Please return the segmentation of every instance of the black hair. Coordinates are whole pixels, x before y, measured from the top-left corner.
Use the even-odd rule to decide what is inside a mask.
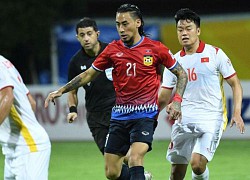
[[[188,8],[185,8],[178,10],[174,18],[175,18],[176,24],[177,25],[179,20],[189,20],[195,23],[197,27],[200,27],[200,19],[199,15],[195,12],[191,10]]]
[[[128,4],[124,4],[122,5],[117,9],[117,13],[131,12],[130,13],[130,14],[134,19],[139,18],[141,21],[141,25],[138,29],[139,34],[144,36],[148,36],[147,35],[144,31],[143,26],[144,28],[144,22],[141,11],[140,10],[136,5]]]
[[[98,31],[98,27],[97,26],[96,21],[88,17],[85,17],[79,21],[76,26],[76,32],[78,35],[78,28],[80,28],[93,27],[94,31]]]

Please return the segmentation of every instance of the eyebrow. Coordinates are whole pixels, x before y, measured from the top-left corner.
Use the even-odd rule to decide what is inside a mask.
[[[129,21],[126,20],[121,22],[117,21],[116,20],[116,24],[119,23],[124,23]]]
[[[177,28],[183,28],[184,25],[177,25]],[[191,26],[193,25],[189,25],[185,26],[185,28],[193,27]]]

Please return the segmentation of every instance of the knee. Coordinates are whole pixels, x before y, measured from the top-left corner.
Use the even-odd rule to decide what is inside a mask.
[[[204,172],[206,168],[206,164],[204,164],[201,162],[195,162],[195,161],[191,163],[192,170],[195,174],[199,175],[203,173]]]
[[[107,179],[114,180],[118,179],[119,177],[119,172],[116,171],[111,169],[107,169],[105,170],[105,174],[107,178]]]
[[[120,173],[119,169],[118,169],[115,167],[113,167],[109,166],[109,168],[106,164],[105,169],[105,174],[107,178],[107,179],[114,180],[118,179],[120,175]]]
[[[142,165],[143,158],[144,157],[138,154],[131,154],[128,159],[129,164],[130,168],[131,166],[135,166]]]

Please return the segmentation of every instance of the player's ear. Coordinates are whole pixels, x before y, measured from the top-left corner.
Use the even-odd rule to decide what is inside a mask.
[[[100,31],[96,31],[97,35],[98,38],[100,35]]]
[[[199,28],[197,28],[197,35],[200,35],[201,31],[201,29]]]
[[[79,42],[80,42],[79,37],[76,33],[76,37]]]
[[[136,27],[139,28],[140,27],[142,23],[141,24],[141,19],[136,19]]]

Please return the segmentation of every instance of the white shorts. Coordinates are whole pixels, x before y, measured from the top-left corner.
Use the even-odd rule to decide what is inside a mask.
[[[223,125],[224,125],[223,121],[212,121],[206,122],[201,124],[195,123],[182,124],[177,122],[172,126],[171,141],[167,153],[166,157],[168,161],[169,161],[173,164],[188,164],[191,158],[192,153],[197,153],[205,156],[208,161],[211,161],[218,146],[222,135],[223,129]]]
[[[47,180],[48,178],[48,173],[49,163],[51,150],[50,148],[45,150],[37,152],[34,152],[18,156],[19,157],[11,158],[5,157],[4,178],[4,180]]]

